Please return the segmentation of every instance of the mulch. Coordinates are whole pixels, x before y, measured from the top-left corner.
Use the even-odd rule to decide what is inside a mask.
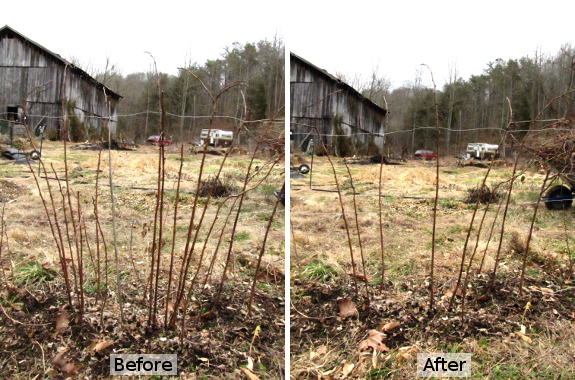
[[[225,284],[220,303],[215,312],[206,317],[205,313],[213,308],[212,296],[198,292],[192,299],[186,325],[187,333],[182,345],[179,339],[180,321],[175,329],[164,329],[162,320],[156,328],[147,328],[148,314],[147,304],[141,303],[141,293],[136,284],[126,284],[124,307],[125,323],[120,325],[118,305],[110,301],[101,316],[101,301],[96,305],[94,293],[86,295],[86,311],[81,325],[78,312],[66,309],[70,317],[69,328],[55,334],[55,318],[67,303],[64,288],[45,284],[44,289],[21,288],[11,291],[3,305],[3,311],[0,315],[0,378],[32,378],[48,374],[58,378],[63,378],[51,360],[62,349],[67,348],[66,359],[81,369],[78,374],[92,379],[109,378],[110,365],[109,354],[116,353],[178,354],[178,375],[204,374],[221,378],[237,378],[240,372],[239,367],[246,367],[248,354],[253,359],[254,365],[253,373],[264,378],[273,372],[273,378],[281,378],[284,371],[284,287],[271,284],[256,291],[251,317],[246,316],[250,288],[241,281]],[[113,344],[100,352],[90,352],[86,349],[95,341],[113,340]],[[254,332],[259,325],[261,330],[254,340]],[[159,308],[157,313],[163,317],[164,309]],[[99,323],[103,316],[103,326]]]
[[[304,354],[312,348],[331,342],[346,342],[356,348],[359,341],[353,341],[358,328],[366,333],[355,339],[364,339],[367,332],[381,326],[382,322],[399,322],[399,328],[387,333],[384,343],[391,350],[413,345],[435,347],[440,343],[460,342],[469,337],[479,340],[483,338],[504,337],[520,329],[520,325],[529,326],[537,331],[543,331],[545,324],[554,320],[567,319],[575,323],[575,305],[572,300],[575,296],[575,287],[566,286],[564,291],[558,292],[557,280],[549,276],[526,276],[523,296],[519,296],[519,276],[509,273],[499,276],[492,293],[484,297],[490,278],[481,274],[472,281],[470,290],[466,297],[466,312],[462,320],[460,311],[461,293],[456,296],[456,306],[452,312],[447,310],[451,294],[446,286],[438,289],[435,296],[436,307],[429,313],[429,288],[424,279],[416,276],[403,278],[397,283],[388,283],[383,294],[379,294],[379,285],[369,286],[371,301],[368,306],[365,296],[365,286],[358,280],[360,298],[356,297],[353,279],[345,279],[328,283],[321,283],[296,280],[292,286],[291,329],[290,347],[292,357]],[[348,298],[357,305],[357,316],[340,318],[337,300]],[[525,310],[528,301],[531,305]]]

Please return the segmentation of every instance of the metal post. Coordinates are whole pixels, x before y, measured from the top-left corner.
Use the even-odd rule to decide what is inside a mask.
[[[315,151],[314,146],[313,139],[310,140],[311,150],[311,159],[310,176],[310,181],[309,186],[311,190],[312,187],[312,181],[313,169],[313,165],[314,149]],[[309,150],[309,147],[308,148]]]
[[[40,167],[41,163],[40,161],[42,153],[42,149],[43,141],[44,140],[43,135],[44,127],[40,127],[41,129],[40,140],[41,138],[41,143],[39,155],[39,163],[38,176],[40,176]]]

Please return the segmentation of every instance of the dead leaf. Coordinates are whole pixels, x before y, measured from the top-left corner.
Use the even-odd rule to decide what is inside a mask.
[[[263,282],[269,283],[272,282],[276,283],[280,281],[280,280],[284,278],[284,276],[280,269],[279,269],[275,267],[271,268],[268,268],[257,275],[256,278],[258,281]]]
[[[451,298],[453,295],[454,290],[457,284],[457,280],[453,280],[450,285],[450,287],[446,289],[444,293],[447,298]],[[458,297],[462,297],[463,295],[463,287],[461,283],[460,284],[457,288],[456,295]]]
[[[350,299],[346,298],[338,301],[338,306],[340,310],[340,315],[342,318],[346,318],[357,314],[357,309],[355,303],[353,303]]]
[[[334,372],[335,372],[336,368],[333,369],[322,373],[322,376],[326,377],[330,375]]]
[[[342,372],[344,377],[348,376],[352,371],[355,366],[355,364],[351,363],[347,363],[343,365]]]
[[[174,312],[174,302],[173,304],[172,300],[166,299],[166,302],[165,302],[167,305],[168,312]]]
[[[254,337],[254,339],[259,336],[260,332],[261,332],[261,328],[259,324],[255,329],[253,333],[252,333]]]
[[[101,351],[110,346],[114,344],[114,340],[109,340],[101,342],[99,342],[96,340],[86,349],[93,354]]]
[[[68,314],[64,308],[62,308],[62,311],[54,318],[56,325],[55,333],[57,334],[64,329],[68,328],[70,319]]]
[[[75,366],[75,364],[71,362],[68,362],[64,355],[67,349],[56,354],[52,359],[52,361],[57,368],[63,373],[64,379],[77,375],[80,369],[80,367]]]
[[[544,287],[540,288],[541,292],[547,294],[549,294],[553,295],[554,293],[554,291],[553,290],[548,288],[542,288]]]
[[[411,361],[412,357],[409,353],[398,353],[396,356],[396,360],[400,363],[404,362],[404,361],[408,362]]]
[[[383,332],[387,332],[395,329],[400,326],[400,323],[398,322],[391,322],[389,323],[384,324],[382,323],[377,329],[377,330]]]
[[[399,348],[396,358],[399,362],[407,361],[408,362],[414,360],[419,350],[416,346],[406,346],[408,347],[403,347]]]
[[[398,353],[395,358],[400,363],[406,362],[410,362],[413,358],[411,354],[409,353]]]
[[[486,293],[484,294],[478,298],[478,301],[482,302],[487,300],[489,296],[489,293]]]
[[[47,262],[43,264],[42,263],[42,268],[48,271],[49,270],[52,268],[52,264],[48,262]]]
[[[398,349],[399,352],[406,353],[419,353],[419,349],[415,346],[405,346],[407,347],[402,347]]]
[[[359,343],[358,348],[361,352],[368,350],[370,347],[377,351],[383,351],[390,352],[389,348],[384,344],[383,345],[382,341],[387,335],[375,330],[369,330],[369,337],[365,340]]]
[[[259,380],[259,378],[249,370],[245,368],[241,367],[240,366],[240,370],[242,370],[247,377],[251,380]]]
[[[269,282],[273,281],[273,276],[271,276],[265,271],[261,271],[256,277],[257,280],[261,282],[269,283]]]
[[[532,341],[529,337],[524,334],[520,332],[515,332],[515,335],[522,339],[524,341],[530,344],[532,343]]]
[[[58,376],[58,371],[56,369],[50,368],[45,371],[45,375],[49,376],[50,377],[54,377]]]
[[[355,278],[361,281],[370,281],[369,277],[363,275],[357,274],[356,273]]]
[[[253,370],[253,360],[248,355],[248,360],[247,369],[251,371]]]
[[[311,360],[316,357],[318,357],[327,353],[327,348],[324,344],[317,349],[317,351],[310,351],[310,360]]]
[[[16,311],[21,311],[21,307],[17,305],[11,304],[13,303],[8,302],[9,306],[11,307]]]

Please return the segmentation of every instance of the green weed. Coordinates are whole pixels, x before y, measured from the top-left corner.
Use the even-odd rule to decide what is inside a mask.
[[[238,232],[234,234],[234,240],[237,241],[243,241],[248,240],[250,236],[248,232]]]
[[[15,283],[20,284],[27,282],[37,283],[38,285],[42,285],[46,282],[51,280],[55,277],[56,273],[53,269],[46,269],[42,267],[39,263],[35,262],[31,262],[24,265],[16,269],[15,274],[17,279]]]
[[[453,199],[440,199],[439,198],[438,203],[439,208],[448,209],[456,209],[460,208],[460,201]]]
[[[309,279],[313,279],[321,281],[327,281],[335,276],[336,272],[331,266],[325,265],[322,261],[316,260],[306,266],[301,267],[304,269],[303,274]]]

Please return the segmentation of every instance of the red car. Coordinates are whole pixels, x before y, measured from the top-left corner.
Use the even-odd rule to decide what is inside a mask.
[[[437,155],[432,152],[434,151],[424,150],[419,150],[415,152],[414,157],[414,158],[418,159],[431,160],[437,157]]]
[[[147,143],[150,144],[155,145],[159,145],[160,140],[160,136],[158,135],[152,135],[154,136],[150,136],[147,140]],[[169,145],[173,142],[169,139],[164,138],[164,143],[165,145]]]

